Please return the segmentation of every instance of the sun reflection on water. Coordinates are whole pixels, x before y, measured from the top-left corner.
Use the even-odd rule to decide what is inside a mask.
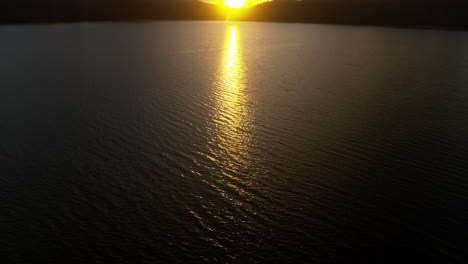
[[[225,150],[226,159],[222,159],[228,164],[223,164],[233,169],[240,169],[239,166],[246,165],[247,146],[250,140],[249,132],[251,127],[250,116],[250,111],[248,108],[248,100],[246,92],[246,69],[243,63],[238,28],[237,26],[230,26],[227,31],[221,64],[216,85],[217,105],[216,116],[214,120],[217,124],[217,144],[220,149]]]
[[[215,78],[210,95],[212,102],[208,125],[206,129],[209,136],[207,140],[208,153],[204,155],[207,159],[205,174],[201,180],[207,187],[208,197],[200,200],[203,205],[201,211],[189,207],[189,211],[206,232],[200,230],[202,239],[209,242],[216,248],[221,248],[233,259],[243,253],[235,250],[230,246],[235,241],[246,245],[253,246],[257,243],[250,227],[256,220],[257,213],[250,203],[255,199],[255,191],[258,187],[256,179],[262,172],[258,156],[254,155],[256,149],[254,137],[255,128],[253,120],[254,108],[252,94],[249,88],[247,69],[243,60],[243,49],[238,26],[229,26],[227,29],[223,48],[219,58],[219,63]]]

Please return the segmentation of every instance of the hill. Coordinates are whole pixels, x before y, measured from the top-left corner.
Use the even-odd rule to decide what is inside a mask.
[[[468,27],[468,4],[464,1],[449,0],[445,1],[411,0],[404,1],[376,0],[351,1],[335,0],[305,0],[301,1],[291,0],[277,0],[277,1],[265,3],[255,7],[252,11],[245,19],[250,20],[313,23],[363,24],[370,25],[411,26],[442,27]]]
[[[271,2],[267,2],[241,11],[230,12],[229,17],[234,20],[263,21],[313,23],[358,24],[373,25],[406,26],[439,27],[468,27],[468,2],[457,0],[438,1],[422,0],[348,0],[276,0]],[[194,0],[70,0],[45,0],[41,1],[29,0],[19,0],[12,2],[5,2],[0,4],[0,23],[36,23],[82,21],[107,21],[164,20],[224,20],[228,16],[224,7]]]

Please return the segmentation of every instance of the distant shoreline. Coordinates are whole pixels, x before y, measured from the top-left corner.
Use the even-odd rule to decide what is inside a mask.
[[[233,21],[265,22],[319,24],[348,25],[375,26],[387,27],[463,31],[468,30],[468,4],[456,4],[442,3],[435,5],[424,5],[360,4],[355,1],[350,1],[339,4],[327,4],[311,1],[274,1],[257,5],[253,7],[228,14]],[[196,1],[148,2],[140,0],[132,2],[120,1],[113,5],[102,5],[86,2],[89,4],[67,3],[48,5],[43,2],[26,5],[11,3],[4,5],[0,11],[0,25],[73,23],[82,22],[120,22],[155,21],[223,21],[227,11],[223,6]]]
[[[244,20],[232,20],[230,21],[214,19],[210,20],[206,19],[173,19],[175,20],[167,19],[134,19],[130,20],[120,19],[114,19],[110,20],[73,20],[51,21],[25,22],[20,22],[0,23],[0,28],[4,26],[18,26],[41,25],[57,25],[66,24],[89,23],[141,23],[164,22],[229,22],[233,23],[238,22],[246,22],[269,23],[301,24],[320,25],[352,26],[362,26],[377,27],[392,28],[409,29],[430,30],[453,31],[468,31],[468,27],[452,27],[434,26],[402,25],[368,24],[352,24],[330,23],[299,22],[293,21],[266,21]]]

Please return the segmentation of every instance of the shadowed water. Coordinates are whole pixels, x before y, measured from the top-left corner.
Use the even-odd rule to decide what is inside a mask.
[[[438,263],[464,263],[466,259],[468,186],[468,32],[344,26],[265,23],[177,22],[149,23],[93,23],[28,26],[1,26],[0,31],[0,189],[0,250],[7,263],[67,263],[71,261],[86,263],[189,263],[208,262],[231,263],[321,263],[434,261]]]

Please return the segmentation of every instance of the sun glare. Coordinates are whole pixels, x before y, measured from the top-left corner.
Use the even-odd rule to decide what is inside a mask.
[[[241,8],[245,6],[247,2],[247,0],[224,0],[224,4],[228,7],[233,8]]]

